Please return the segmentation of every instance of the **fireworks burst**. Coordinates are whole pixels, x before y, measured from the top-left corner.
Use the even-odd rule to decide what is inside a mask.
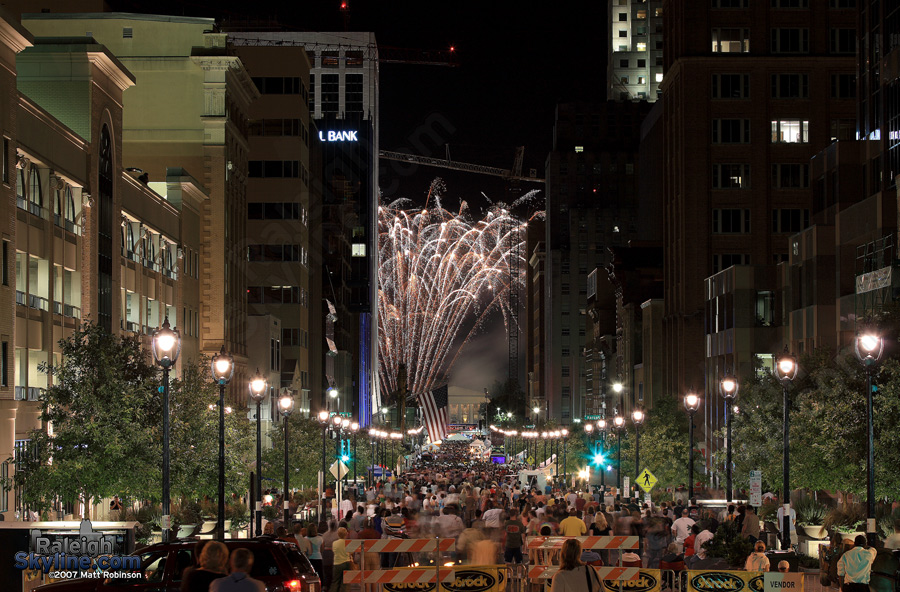
[[[401,200],[379,208],[379,359],[379,372],[383,393],[396,392],[398,366],[402,361],[406,364],[409,396],[416,396],[429,390],[443,380],[470,338],[481,330],[486,319],[499,310],[508,331],[512,322],[509,305],[509,290],[524,284],[525,224],[509,213],[504,204],[493,204],[482,220],[472,221],[465,201],[455,214],[443,208],[438,195],[428,193],[436,205],[425,209],[413,209],[410,202]],[[533,192],[515,202],[533,198]],[[432,184],[433,191],[441,185]]]

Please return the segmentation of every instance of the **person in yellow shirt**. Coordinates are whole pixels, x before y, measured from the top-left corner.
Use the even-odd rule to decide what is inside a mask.
[[[569,516],[560,522],[560,533],[564,536],[582,536],[586,534],[587,530],[584,521],[577,516],[577,512],[574,508],[569,511]]]

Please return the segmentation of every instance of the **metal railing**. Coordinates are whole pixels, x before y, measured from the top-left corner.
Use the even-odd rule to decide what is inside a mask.
[[[49,310],[49,301],[45,298],[36,295],[28,294],[28,306],[35,309],[47,311]]]
[[[17,289],[16,294],[16,304],[25,306],[27,302],[27,298],[25,292],[19,291]]]

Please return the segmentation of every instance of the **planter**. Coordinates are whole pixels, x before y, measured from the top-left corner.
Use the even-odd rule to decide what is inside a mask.
[[[823,539],[828,538],[828,533],[826,527],[822,525],[800,525],[806,535],[807,536],[814,539]]]
[[[191,535],[194,531],[196,527],[196,524],[184,524],[178,526],[178,530],[175,538],[185,538]]]
[[[202,523],[199,533],[200,538],[211,539],[215,536],[215,531],[217,524],[217,520],[207,520]],[[231,520],[224,520],[224,529],[227,534],[231,529]]]

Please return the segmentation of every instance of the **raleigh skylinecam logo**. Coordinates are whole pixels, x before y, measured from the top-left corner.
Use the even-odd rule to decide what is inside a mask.
[[[116,537],[94,531],[90,520],[84,519],[81,523],[78,533],[66,534],[57,534],[43,533],[38,529],[31,529],[30,534],[29,552],[19,551],[15,556],[15,568],[22,570],[37,570],[57,579],[79,577],[114,578],[141,578],[140,572],[130,572],[125,570],[139,570],[141,566],[140,557],[116,554]]]

